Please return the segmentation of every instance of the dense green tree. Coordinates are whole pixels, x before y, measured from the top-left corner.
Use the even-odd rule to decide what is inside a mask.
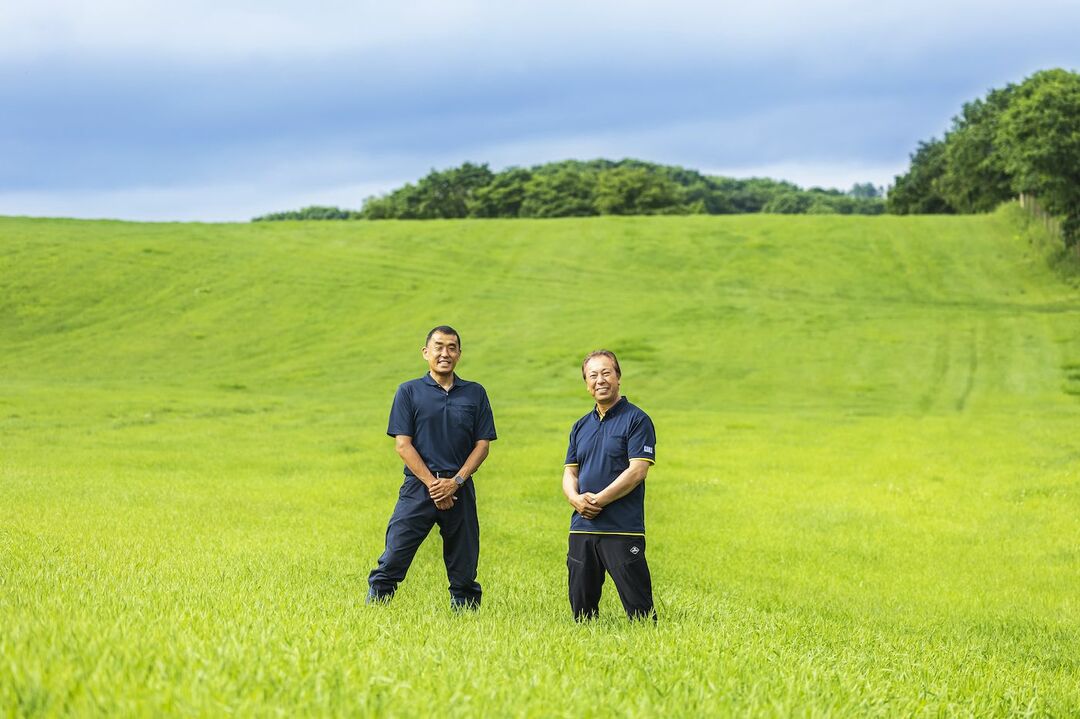
[[[764,212],[767,204],[776,196],[801,192],[799,187],[791,183],[764,178],[752,178],[747,180],[732,180],[730,186],[730,197],[735,213],[745,213]]]
[[[806,214],[855,214],[857,202],[855,198],[844,195],[825,192],[811,193],[810,203],[806,210]]]
[[[793,191],[777,193],[765,204],[761,211],[765,213],[786,214],[805,214],[815,200],[809,193]]]
[[[853,211],[854,214],[867,215],[880,215],[886,213],[886,203],[884,198],[878,198],[856,199]]]
[[[486,163],[478,165],[467,162],[460,167],[442,171],[433,170],[418,182],[417,188],[420,198],[418,205],[419,217],[423,219],[440,218],[462,218],[468,216],[470,196],[476,191],[491,182],[493,174]]]
[[[358,212],[330,206],[310,206],[299,210],[272,213],[253,218],[252,222],[269,221],[296,220],[339,220],[354,219],[360,216]]]
[[[471,217],[494,218],[499,217],[506,218],[519,217],[527,192],[527,186],[533,175],[529,170],[520,168],[510,168],[499,173],[487,184],[476,188],[472,193],[468,203],[468,213]]]
[[[877,215],[885,212],[885,201],[877,196],[872,196],[854,197],[850,192],[844,193],[834,190],[822,190],[815,188],[808,192],[811,201],[805,212],[809,214]]]
[[[554,217],[587,216],[598,214],[594,204],[595,173],[572,166],[562,166],[552,171],[536,172],[526,184],[526,195],[521,207],[521,217]]]
[[[1009,103],[1014,87],[1010,85],[1004,89],[990,91],[985,100],[979,99],[965,104],[960,115],[953,119],[953,128],[946,134],[944,142],[944,170],[937,182],[936,189],[952,208],[961,213],[984,212],[990,211],[1013,196],[1007,171],[996,140],[998,121]]]
[[[416,219],[420,217],[419,210],[421,196],[417,186],[407,182],[403,187],[388,194],[378,197],[369,197],[364,201],[361,213],[364,218],[373,220],[386,219]]]
[[[632,215],[666,214],[685,213],[680,185],[662,173],[651,172],[645,167],[622,166],[611,169],[598,175],[594,203],[599,214]]]
[[[1062,70],[1051,70],[1037,73],[1016,89],[1014,98],[1002,115],[997,136],[1014,191],[1034,194],[1047,211],[1064,217],[1063,230],[1067,244],[1074,245],[1080,240],[1080,75]]]
[[[694,179],[682,189],[683,202],[687,212],[693,214],[733,214],[735,210],[730,198],[718,188],[714,178],[702,176]]]
[[[940,192],[939,185],[945,170],[945,143],[933,137],[929,142],[920,142],[917,151],[911,155],[911,164],[907,173],[896,177],[893,187],[888,195],[887,204],[889,212],[896,214],[933,214],[954,213],[954,209]]]
[[[462,218],[468,216],[470,199],[475,191],[491,182],[494,175],[486,164],[479,165],[467,162],[459,167],[441,171],[433,170],[414,185],[410,183],[386,195],[365,200],[361,216],[369,219],[419,219]]]
[[[978,212],[991,210],[1017,193],[1033,194],[1045,210],[1063,219],[1062,230],[1067,244],[1080,244],[1080,74],[1060,69],[1039,72],[1017,84],[989,91],[985,98],[966,103],[943,139],[920,143],[907,173],[897,177],[887,199],[888,211],[896,213]]]

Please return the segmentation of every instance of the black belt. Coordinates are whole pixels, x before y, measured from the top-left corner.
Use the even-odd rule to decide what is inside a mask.
[[[457,477],[457,471],[432,471],[433,476],[438,479],[450,478],[451,479]]]

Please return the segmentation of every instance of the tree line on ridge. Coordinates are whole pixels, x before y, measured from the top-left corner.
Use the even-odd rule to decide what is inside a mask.
[[[487,164],[468,163],[445,170],[433,170],[414,184],[409,183],[382,196],[367,198],[359,211],[319,206],[261,216],[254,221],[300,219],[407,219],[579,217],[601,215],[649,215],[728,214],[766,212],[789,214],[881,214],[884,210],[883,190],[869,183],[857,184],[848,192],[818,188],[805,190],[792,183],[763,178],[740,179],[712,176],[680,167],[626,159],[618,161],[599,159],[588,161],[569,160],[528,167],[513,167],[494,173]]]

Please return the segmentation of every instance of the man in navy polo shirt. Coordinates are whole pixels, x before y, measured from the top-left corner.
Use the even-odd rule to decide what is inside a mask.
[[[369,576],[368,602],[388,601],[404,579],[415,553],[436,523],[443,539],[443,553],[453,608],[479,608],[482,587],[476,582],[479,547],[479,532],[473,476],[488,455],[489,443],[497,438],[489,400],[482,385],[459,378],[453,371],[461,356],[461,336],[450,326],[439,326],[429,331],[422,354],[429,366],[428,374],[399,385],[390,413],[387,434],[395,438],[396,450],[404,462],[404,482],[387,529],[385,550]]]
[[[611,575],[626,613],[633,619],[656,617],[653,604],[651,577],[645,555],[644,482],[650,466],[654,463],[656,439],[653,423],[647,414],[620,395],[621,370],[616,356],[608,350],[598,350],[586,356],[581,369],[585,383],[596,404],[594,409],[577,421],[571,429],[563,476],[563,491],[574,510],[571,520],[567,561],[570,602],[576,621],[597,617],[605,571]]]

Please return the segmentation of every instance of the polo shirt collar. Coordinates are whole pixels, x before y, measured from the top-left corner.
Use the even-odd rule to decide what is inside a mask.
[[[621,396],[619,400],[606,411],[605,413],[601,414],[598,407],[594,405],[594,415],[601,421],[616,414],[627,404],[627,400],[626,396]]]
[[[428,385],[442,389],[441,385],[431,376],[430,372],[426,372],[421,379]],[[462,381],[454,372],[454,381],[450,389],[452,389],[460,385]]]

